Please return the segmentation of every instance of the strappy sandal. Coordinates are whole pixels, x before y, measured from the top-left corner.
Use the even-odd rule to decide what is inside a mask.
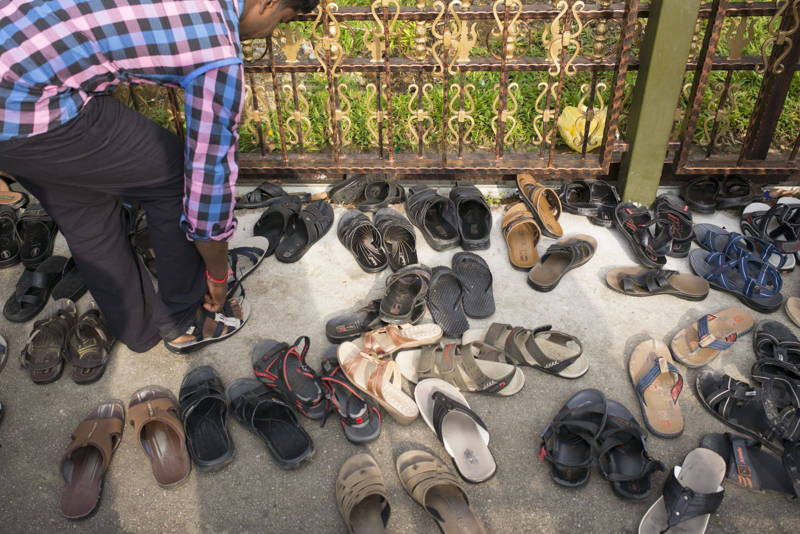
[[[800,380],[788,377],[781,373],[766,373],[762,370],[761,374],[753,374],[752,378],[761,388],[761,399],[765,415],[771,428],[784,443],[800,442]]]
[[[247,209],[262,208],[268,205],[269,201],[287,195],[286,191],[279,185],[267,182],[263,182],[251,191],[237,198],[236,199],[235,209]]]
[[[607,401],[603,393],[595,389],[585,389],[573,395],[565,404],[541,434],[541,442],[539,454],[539,461],[546,461],[550,464],[552,481],[562,486],[576,488],[585,485],[589,480],[597,448],[597,440],[606,423]]]
[[[463,479],[472,483],[484,482],[494,476],[497,468],[495,460],[488,446],[490,438],[488,428],[482,420],[470,407],[463,395],[452,385],[440,379],[430,378],[418,383],[414,391],[414,395],[422,417],[428,426],[436,433],[437,437],[451,457],[456,468]]]
[[[607,285],[613,290],[626,295],[637,297],[642,297],[658,295],[670,295],[687,300],[696,301],[703,301],[708,295],[710,286],[706,280],[695,275],[680,273],[678,271],[662,269],[654,269],[643,267],[621,267],[610,270],[606,276]]]
[[[465,344],[481,341],[496,348],[499,352],[484,352],[481,357],[486,356],[503,358],[495,361],[506,362],[515,365],[529,366],[546,373],[568,379],[575,379],[584,375],[590,369],[587,359],[582,357],[583,348],[579,338],[559,331],[553,331],[549,324],[532,330],[501,323],[492,323],[488,329],[473,329],[464,333],[462,340]]]
[[[685,458],[682,466],[675,466],[664,484],[663,495],[647,510],[639,526],[638,534],[663,534],[671,532],[679,532],[685,534],[704,534],[712,514],[716,512],[724,498],[724,490],[721,485],[725,476],[725,460],[715,452],[704,448],[699,448],[691,451]]]
[[[538,263],[539,257],[536,247],[541,237],[541,231],[536,220],[533,216],[525,203],[520,202],[510,206],[504,214],[502,224],[502,231],[507,246],[509,261],[514,268],[521,270],[528,270]]]
[[[310,419],[319,420],[325,419],[328,414],[328,405],[323,386],[314,370],[306,362],[306,356],[310,347],[310,338],[302,335],[292,345],[269,339],[260,341],[254,348],[251,355],[253,371],[257,379],[269,388],[279,390],[296,410]]]
[[[598,439],[599,449],[597,453],[598,465],[603,477],[610,482],[614,492],[622,498],[640,500],[648,496],[652,487],[651,482],[651,474],[665,470],[664,463],[651,458],[647,450],[646,433],[639,425],[635,418],[624,405],[609,399],[607,403],[607,416],[605,425]]]
[[[426,451],[412,450],[405,452],[398,457],[396,467],[401,484],[408,494],[432,516],[443,534],[467,533],[472,534],[486,534],[486,530],[469,503],[468,497],[459,484],[457,479],[440,459]]]
[[[364,352],[359,346],[352,342],[346,342],[338,346],[337,357],[340,365],[345,375],[352,384],[360,390],[370,396],[400,424],[410,424],[418,417],[419,411],[416,404],[402,389],[402,376],[400,370],[395,361],[390,358],[382,358],[374,354]]]
[[[614,210],[621,200],[615,187],[603,180],[595,179],[578,179],[563,184],[559,192],[559,196],[564,210],[569,213],[586,216],[592,224],[607,227],[614,226]]]
[[[699,213],[710,214],[715,212],[717,204],[717,199],[720,189],[720,184],[718,180],[711,176],[702,176],[689,181],[682,187],[680,195],[687,203],[692,210]]]
[[[48,384],[58,379],[62,374],[66,357],[66,340],[69,333],[77,322],[77,310],[73,302],[65,300],[55,303],[55,310],[50,317],[35,322],[28,341],[20,354],[20,360],[22,368],[28,370],[31,380],[37,384]]]
[[[649,268],[660,268],[666,264],[663,250],[657,250],[655,239],[649,228],[656,224],[647,208],[637,206],[632,203],[620,203],[615,210],[615,223],[617,228],[625,237],[639,262]]]
[[[597,240],[591,236],[583,234],[579,234],[562,239],[550,246],[546,252],[541,258],[540,263],[532,268],[528,275],[528,285],[538,291],[547,292],[554,289],[566,273],[587,263],[593,256],[597,248]]]
[[[406,214],[413,225],[419,228],[428,244],[436,251],[440,251],[460,246],[460,234],[457,213],[453,201],[440,195],[434,190],[425,186],[409,189],[405,204]]]
[[[703,315],[697,322],[676,333],[670,344],[670,350],[677,361],[689,368],[697,368],[710,364],[721,352],[730,348],[737,340],[741,336],[750,332],[754,325],[754,320],[751,314],[741,307],[731,307],[712,314]]]
[[[757,325],[753,341],[754,350],[757,360],[753,365],[751,373],[757,375],[767,373],[783,373],[792,378],[800,379],[800,342],[790,329],[776,321],[762,321]]]
[[[665,194],[657,197],[653,206],[656,222],[655,239],[656,247],[665,250],[665,254],[672,257],[683,258],[688,255],[693,237],[693,229],[692,216],[688,205],[677,196]],[[667,243],[659,247],[658,243]]]
[[[428,293],[431,277],[431,271],[427,266],[420,264],[415,264],[404,267],[387,278],[385,295],[380,303],[380,319],[387,323],[406,323],[410,321],[415,311],[420,305],[424,306]]]
[[[17,323],[27,322],[37,316],[45,307],[53,289],[61,279],[67,259],[61,256],[51,256],[39,264],[35,270],[24,270],[17,283],[14,293],[10,295],[4,306],[3,314],[9,321]]]
[[[348,210],[339,220],[337,228],[337,236],[342,245],[351,253],[361,269],[368,273],[375,273],[384,270],[388,265],[388,256],[385,250],[382,236],[371,220],[358,210]]]
[[[77,384],[89,384],[97,381],[103,376],[110,358],[110,352],[115,342],[113,335],[105,322],[99,309],[93,307],[82,314],[67,337],[65,356],[72,366],[72,380]]]
[[[402,186],[391,180],[375,180],[366,184],[363,193],[364,201],[358,204],[358,210],[366,212],[373,212],[381,208],[386,207],[391,204],[401,203],[405,197],[405,192]]]
[[[391,269],[396,271],[406,266],[418,263],[418,258],[416,248],[416,237],[413,225],[399,212],[391,208],[382,208],[376,212],[372,222],[380,233],[388,256],[388,262]]]
[[[785,254],[793,254],[800,251],[800,204],[777,203],[771,206],[761,203],[755,203],[746,207],[743,211],[740,222],[742,233],[748,236],[753,236],[772,243],[779,251]]]
[[[484,196],[476,186],[467,182],[459,182],[451,190],[449,195],[455,206],[459,224],[459,230],[461,237],[461,244],[463,249],[468,251],[488,249],[490,245],[490,236],[492,224],[492,217],[490,208]]]
[[[405,324],[388,325],[366,333],[354,343],[361,350],[381,357],[391,355],[395,352],[437,343],[442,338],[442,328],[434,324],[424,324],[415,325]]]
[[[309,204],[299,213],[291,216],[287,225],[285,235],[275,251],[276,258],[280,261],[286,263],[291,263],[299,261],[311,247],[325,235],[333,225],[334,215],[332,207],[326,201],[318,200]]]
[[[4,206],[0,205],[0,268],[7,268],[16,265],[20,262],[20,246],[19,237],[16,230],[17,218],[16,210],[8,206]]]
[[[339,420],[346,438],[353,444],[364,444],[374,441],[380,436],[382,425],[382,420],[380,412],[371,399],[365,395],[359,393],[344,373],[336,357],[334,348],[334,357],[323,359],[320,380],[327,393],[327,397],[339,416]]]
[[[123,432],[125,416],[123,403],[117,401],[99,405],[77,427],[71,436],[71,441],[62,458],[60,470],[65,482],[60,501],[61,512],[67,519],[79,519],[87,516],[95,510],[99,503],[105,475],[110,465],[114,452],[120,444]]]
[[[231,271],[231,276],[228,281],[230,288],[228,298],[230,298],[236,289],[236,285],[240,283],[257,269],[260,264],[267,256],[270,245],[268,239],[261,236],[253,236],[245,240],[237,246],[228,250],[229,267]]]
[[[651,339],[641,343],[633,350],[628,363],[629,377],[638,397],[645,425],[650,432],[661,438],[677,438],[684,432],[684,420],[678,400],[683,388],[684,380],[678,368],[674,364],[668,348],[663,342]]]
[[[770,263],[778,269],[791,270],[795,265],[796,261],[793,255],[785,254],[770,242],[754,236],[747,236],[734,232],[729,232],[723,228],[710,224],[699,224],[694,226],[694,233],[697,243],[705,250],[722,253],[727,257],[733,259],[752,255]]]
[[[336,500],[339,511],[350,534],[378,534],[385,533],[390,516],[390,506],[388,500],[388,493],[381,471],[373,457],[368,454],[356,454],[345,461],[339,471],[336,483]]]
[[[513,365],[505,363],[503,354],[494,355],[502,351],[477,341],[466,345],[452,344],[430,346],[420,350],[405,351],[398,353],[395,359],[404,377],[412,383],[417,383],[428,378],[436,378],[441,379],[456,387],[461,391],[493,393],[503,396],[508,396],[518,393],[524,385],[525,377],[521,370]]]
[[[15,211],[23,208],[27,205],[29,198],[27,194],[22,192],[13,191],[10,189],[9,182],[13,178],[0,170],[0,206],[7,206]]]
[[[558,194],[555,190],[540,183],[530,174],[518,174],[516,180],[517,186],[523,201],[527,204],[530,211],[544,235],[551,238],[560,238],[563,234],[563,230],[558,220],[562,211],[561,201]]]
[[[265,257],[271,256],[276,250],[285,234],[290,223],[300,212],[302,208],[302,202],[299,197],[292,195],[288,195],[279,197],[269,203],[268,207],[261,215],[253,228],[253,235],[263,237],[268,239],[269,245],[267,249]]]
[[[241,286],[237,284],[238,291],[234,292],[234,296],[226,301],[221,311],[216,313],[210,312],[201,306],[199,310],[199,315],[187,329],[185,334],[194,336],[193,340],[181,343],[165,340],[164,345],[170,351],[177,354],[185,354],[193,352],[207,345],[225,340],[240,331],[244,326],[249,318],[251,310],[250,303],[245,299]],[[205,322],[210,319],[214,324],[214,331],[209,337],[204,334]],[[232,301],[238,302],[242,315],[241,319],[237,318],[231,306]]]

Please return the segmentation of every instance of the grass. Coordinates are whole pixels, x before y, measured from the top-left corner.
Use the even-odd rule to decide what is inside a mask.
[[[728,104],[721,112],[720,131],[717,141],[718,150],[736,150],[744,137],[763,77],[755,72],[739,71],[734,74]],[[513,92],[519,105],[515,115],[518,122],[507,139],[511,150],[526,151],[537,150],[538,137],[533,120],[537,116],[536,101],[541,92],[539,83],[558,81],[544,73],[509,73],[508,83],[517,83],[518,89]],[[496,114],[492,106],[498,92],[499,73],[473,72],[450,78],[449,83],[458,82],[463,76],[463,83],[472,85],[474,127],[466,140],[469,150],[494,147],[496,136],[492,128],[492,121]],[[303,127],[304,150],[309,151],[329,150],[332,136],[330,129],[328,83],[325,74],[297,74],[297,82],[305,88],[301,96],[308,101],[308,122]],[[345,150],[366,150],[376,145],[368,127],[370,119],[367,84],[375,82],[374,75],[355,74],[337,75],[336,84],[344,84],[350,105],[351,126],[344,138]],[[393,126],[393,144],[396,151],[417,150],[409,130],[417,125],[409,121],[419,102],[413,101],[410,86],[417,81],[414,74],[394,73],[392,88]],[[800,77],[795,76],[773,143],[773,149],[787,152],[797,135],[800,113]],[[422,83],[431,84],[430,101],[422,103],[431,121],[428,145],[438,147],[447,128],[443,124],[442,96],[444,87],[442,78],[426,74]],[[703,146],[708,142],[710,126],[716,111],[726,72],[714,71],[703,96],[704,102],[694,141]],[[341,41],[346,57],[370,57],[363,36],[376,26],[371,22],[342,21]],[[270,76],[257,76],[257,82],[266,85],[270,111],[267,121],[262,122],[266,149],[270,151],[281,149]],[[163,92],[148,87],[143,93],[144,113],[161,124],[169,124],[170,113],[165,109]],[[578,104],[584,94],[581,87],[591,82],[590,73],[579,73],[573,77],[565,77],[560,107]],[[398,22],[390,54],[401,57],[413,50],[415,31],[413,22]],[[543,25],[531,25],[527,38],[518,40],[517,55],[544,56],[545,52],[540,42]],[[760,56],[761,43],[769,36],[766,27],[768,19],[757,18],[752,25],[750,41],[742,52],[743,56]],[[260,151],[256,125],[252,123],[240,129],[240,149],[243,153]],[[498,42],[478,42],[471,52],[471,57],[487,57],[500,48]],[[607,104],[612,90],[613,72],[601,72],[596,80],[607,87],[598,93]],[[630,72],[620,129],[624,135],[627,110],[637,74]],[[731,48],[727,38],[734,20],[728,19],[717,54],[726,56]],[[312,25],[308,23],[290,23],[293,29],[309,40]],[[591,55],[593,41],[587,31],[582,37],[583,55]],[[284,122],[293,110],[292,99],[282,93]],[[681,97],[673,135],[677,137],[679,122],[686,108],[686,99]],[[486,36],[494,23],[479,23],[478,36]],[[369,5],[368,0],[349,0],[346,5]],[[611,44],[616,42],[618,31],[611,28]],[[279,84],[289,84],[289,75],[282,75]],[[686,82],[691,83],[693,74],[687,72]],[[415,5],[414,1],[402,0],[404,5]],[[456,98],[456,92],[449,91],[449,99]],[[290,144],[289,150],[297,150],[297,144]]]

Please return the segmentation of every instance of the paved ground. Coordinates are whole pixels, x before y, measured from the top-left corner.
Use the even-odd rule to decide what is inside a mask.
[[[391,531],[407,533],[436,532],[433,521],[404,492],[394,471],[394,458],[412,447],[426,448],[447,458],[431,430],[420,420],[405,428],[388,419],[379,440],[363,448],[347,443],[334,417],[324,427],[303,421],[316,443],[316,458],[298,471],[284,472],[277,467],[262,444],[235,421],[231,425],[238,453],[234,462],[218,474],[193,473],[186,484],[168,491],[157,487],[144,454],[129,432],[114,456],[98,513],[86,521],[68,522],[59,515],[58,502],[62,481],[57,467],[72,430],[93,405],[110,398],[127,400],[138,387],[157,383],[176,391],[186,370],[205,363],[216,367],[226,382],[250,374],[250,348],[263,337],[292,341],[301,334],[312,338],[311,361],[315,366],[327,345],[323,323],[336,312],[355,305],[380,292],[386,274],[364,274],[336,238],[335,228],[298,264],[286,265],[269,258],[246,285],[254,310],[249,324],[236,337],[188,357],[176,356],[159,347],[146,354],[135,354],[118,345],[105,377],[96,385],[77,387],[66,375],[53,385],[35,386],[15,363],[31,325],[13,325],[0,318],[0,330],[10,343],[11,357],[0,377],[0,398],[9,407],[0,428],[0,530],[7,532],[298,532],[331,533],[344,531],[334,503],[334,480],[340,464],[352,454],[366,450],[375,455],[388,483],[392,508]],[[549,479],[547,466],[537,460],[538,434],[567,398],[580,388],[597,387],[640,416],[624,363],[632,346],[645,335],[668,341],[676,330],[702,315],[737,303],[733,298],[713,291],[705,302],[693,303],[664,296],[641,299],[626,298],[607,289],[602,278],[609,267],[634,263],[620,236],[576,216],[563,216],[565,230],[597,236],[600,249],[588,265],[572,273],[551,293],[536,293],[525,284],[525,274],[511,269],[498,225],[501,211],[496,209],[491,249],[482,253],[494,271],[497,312],[490,320],[473,321],[473,326],[498,321],[533,327],[549,323],[582,339],[592,367],[586,377],[570,382],[527,369],[525,390],[510,399],[473,395],[468,399],[490,427],[498,474],[491,481],[466,488],[480,516],[492,532],[635,532],[641,516],[656,496],[638,504],[618,499],[595,470],[587,488],[571,491],[557,486]],[[755,494],[729,484],[720,511],[713,518],[708,532],[795,532],[799,508],[779,497]],[[681,461],[705,433],[725,429],[701,408],[689,386],[681,397],[687,424],[685,434],[677,440],[650,439],[652,454],[671,466]],[[746,378],[753,356],[749,335],[712,366]],[[448,264],[454,251],[435,253],[420,238],[420,260],[429,265]],[[3,299],[11,292],[22,267],[0,272]],[[249,235],[258,214],[254,212],[241,216],[239,236]],[[787,276],[785,295],[798,294],[797,274]],[[735,219],[719,214],[710,219],[736,228]],[[671,260],[669,267],[688,270],[686,260]],[[659,489],[666,475],[659,473],[654,480]],[[781,310],[770,317],[788,322]],[[695,371],[687,372],[687,383],[692,385]],[[542,253],[550,242],[546,239],[539,248]],[[57,252],[66,253],[62,240]]]

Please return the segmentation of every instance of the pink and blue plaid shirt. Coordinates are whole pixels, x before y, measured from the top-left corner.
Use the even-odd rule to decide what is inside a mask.
[[[239,0],[0,0],[0,141],[43,133],[71,120],[94,95],[106,93],[120,84],[153,84],[184,89],[187,138],[185,152],[185,189],[183,227],[191,240],[228,240],[237,226],[233,215],[235,182],[238,176],[237,150],[238,128],[244,96],[243,72],[238,28]]]

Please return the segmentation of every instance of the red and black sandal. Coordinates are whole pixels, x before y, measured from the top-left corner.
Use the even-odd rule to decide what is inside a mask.
[[[351,442],[355,444],[363,444],[371,442],[377,439],[381,433],[382,421],[380,412],[373,400],[362,393],[354,387],[343,372],[335,355],[335,346],[334,349],[334,356],[322,360],[322,375],[320,379],[327,392],[329,400],[338,413],[345,436]]]
[[[291,345],[271,339],[263,340],[256,345],[252,353],[252,363],[255,377],[267,387],[281,392],[292,406],[302,415],[315,420],[324,420],[329,412],[328,404],[323,386],[315,371],[306,364],[305,358],[310,346],[310,339],[306,336],[301,336]]]

